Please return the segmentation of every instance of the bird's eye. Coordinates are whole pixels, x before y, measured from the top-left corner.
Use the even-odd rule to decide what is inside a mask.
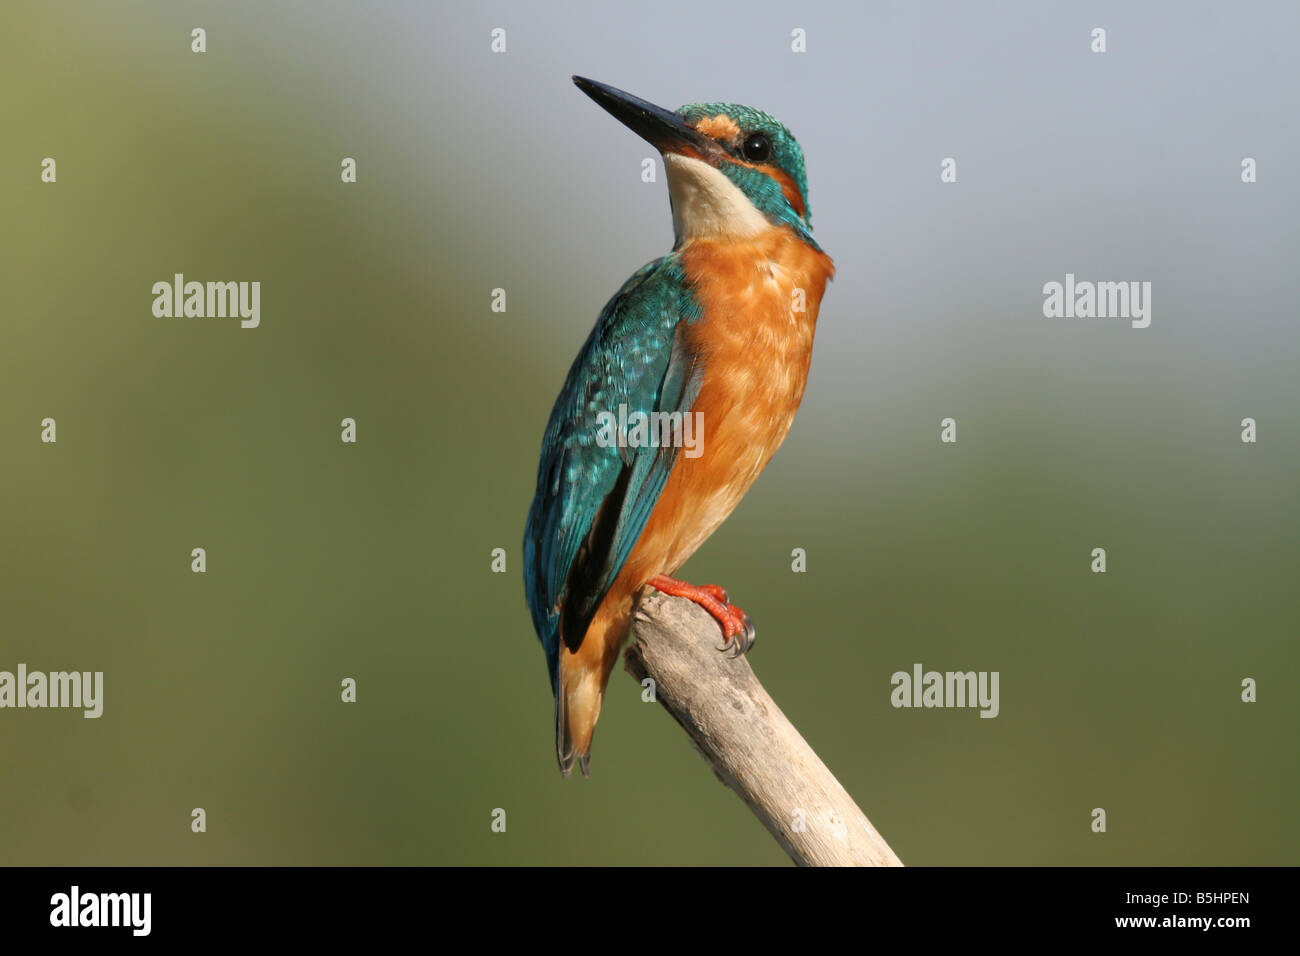
[[[745,140],[742,149],[745,158],[753,162],[764,162],[770,157],[771,149],[771,142],[765,134],[759,133],[753,133]]]

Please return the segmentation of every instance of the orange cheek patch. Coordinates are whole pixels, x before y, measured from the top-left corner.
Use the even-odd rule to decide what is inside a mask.
[[[800,217],[806,219],[806,208],[801,194],[794,180],[783,170],[777,166],[770,164],[756,164],[732,159],[736,164],[760,171],[776,182],[780,187],[787,201]]]
[[[800,217],[806,219],[806,208],[799,190],[794,180],[780,168],[771,164],[756,164],[733,158],[731,162],[761,171],[778,183],[787,201]],[[697,123],[695,129],[724,144],[737,144],[741,136],[741,130],[734,120],[725,114],[704,118]],[[687,152],[684,154],[695,156],[695,153]]]

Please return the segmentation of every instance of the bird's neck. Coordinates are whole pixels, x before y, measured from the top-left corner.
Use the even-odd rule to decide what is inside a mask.
[[[703,237],[684,242],[678,250],[685,277],[693,289],[705,315],[739,326],[761,322],[796,327],[814,325],[825,286],[834,274],[834,263],[821,249],[807,243],[788,228],[771,226],[750,237]]]

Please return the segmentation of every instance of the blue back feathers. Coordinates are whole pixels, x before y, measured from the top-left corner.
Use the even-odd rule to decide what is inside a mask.
[[[595,612],[640,535],[676,460],[677,447],[605,447],[597,443],[598,415],[626,405],[629,412],[688,411],[699,390],[699,369],[681,344],[679,327],[698,321],[701,309],[687,286],[677,253],[652,262],[634,274],[604,308],[596,325],[573,364],[551,414],[543,440],[536,489],[524,536],[524,571],[526,594],[534,625],[542,642],[554,690],[561,641],[577,649]]]

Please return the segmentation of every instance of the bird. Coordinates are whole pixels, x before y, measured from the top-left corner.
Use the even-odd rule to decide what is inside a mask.
[[[636,605],[647,588],[692,600],[713,615],[722,630],[722,649],[743,655],[754,643],[755,629],[749,617],[716,585],[692,585],[673,576],[735,508],[784,440],[805,392],[820,303],[836,267],[812,235],[804,152],[788,129],[764,111],[732,103],[695,103],[672,112],[601,82],[574,75],[575,86],[661,153],[675,232],[673,250],[636,271],[607,303],[567,374],[543,434],[535,491],[525,525],[523,570],[527,605],[543,650],[554,696],[555,742],[559,770],[567,778],[576,763],[588,777],[592,740],[610,673],[629,634]],[[681,447],[691,423],[697,424],[694,451]]]

